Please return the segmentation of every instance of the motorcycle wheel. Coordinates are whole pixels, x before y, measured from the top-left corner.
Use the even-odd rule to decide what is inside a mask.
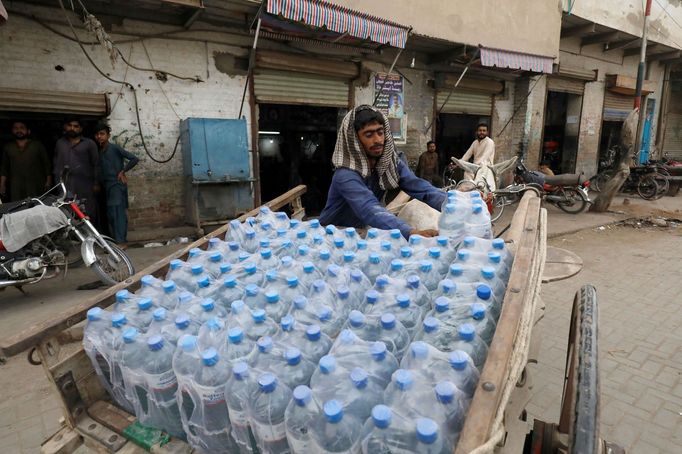
[[[136,273],[131,260],[124,251],[111,241],[105,239],[108,245],[120,260],[117,264],[106,250],[95,243],[95,253],[97,260],[91,267],[101,281],[109,285],[114,285],[124,281]]]
[[[662,191],[659,197],[659,185],[657,179],[652,175],[644,175],[639,181],[637,185],[637,192],[643,199],[648,200],[654,200],[661,197],[663,194]]]
[[[575,188],[569,187],[563,188],[563,192],[567,200],[566,202],[556,202],[556,205],[563,211],[570,214],[578,214],[582,212],[587,208],[588,204],[588,200],[582,192]]]

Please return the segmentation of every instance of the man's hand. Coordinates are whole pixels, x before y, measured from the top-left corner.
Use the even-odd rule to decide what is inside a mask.
[[[434,237],[439,235],[439,231],[434,229],[430,229],[420,230],[414,229],[410,231],[410,235],[419,235],[425,237]]]
[[[120,182],[125,185],[127,185],[128,179],[127,181],[127,177],[123,171],[119,172],[119,173],[117,177],[119,182]]]

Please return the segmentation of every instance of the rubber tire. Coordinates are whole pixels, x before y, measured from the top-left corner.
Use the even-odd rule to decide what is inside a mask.
[[[649,174],[644,176],[640,178],[637,184],[637,192],[640,197],[646,200],[655,200],[661,197],[657,197],[660,188],[657,179],[653,175]]]
[[[670,183],[667,177],[670,176],[660,171],[653,175],[659,186],[656,199],[660,199],[668,193],[670,188]]]
[[[134,266],[132,262],[125,252],[112,241],[107,239],[105,240],[109,246],[123,261],[123,263],[127,269],[127,276],[119,281],[112,278],[103,268],[99,260],[92,264],[91,268],[103,283],[110,285],[115,285],[127,279],[135,274]],[[101,248],[95,243],[96,250]]]
[[[506,202],[504,197],[497,197],[493,196],[493,211],[491,214],[491,223],[493,223],[499,219],[502,215],[504,211],[505,205],[506,207]]]
[[[572,194],[578,197],[571,197],[575,202],[569,206],[561,202],[556,202],[556,206],[563,211],[569,214],[577,214],[581,213],[587,209],[589,203],[585,195],[579,190],[571,187],[563,188],[567,196]],[[577,203],[578,209],[573,208]],[[576,199],[580,199],[579,203]]]

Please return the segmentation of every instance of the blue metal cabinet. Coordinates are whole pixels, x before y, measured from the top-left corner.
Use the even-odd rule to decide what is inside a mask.
[[[200,228],[205,225],[218,224],[239,216],[253,207],[253,179],[250,172],[250,156],[248,148],[246,119],[221,119],[189,118],[181,121],[182,147],[188,222]]]

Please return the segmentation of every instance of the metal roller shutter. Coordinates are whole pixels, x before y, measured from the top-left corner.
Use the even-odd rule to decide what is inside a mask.
[[[257,103],[294,104],[340,107],[347,107],[349,98],[349,81],[316,75],[282,71],[264,71],[254,75],[254,90]]]
[[[109,112],[108,100],[106,94],[32,90],[7,88],[0,87],[0,111],[54,113],[71,114],[87,116],[107,116]]]
[[[662,149],[665,155],[667,153],[669,158],[677,160],[682,160],[682,113],[668,113],[668,115],[666,123]]]
[[[461,90],[463,91],[454,90],[442,112],[443,113],[465,114],[487,116],[491,116],[493,102],[491,94],[486,94]],[[437,100],[438,108],[440,108],[448,97],[450,90],[439,90],[437,93]]]
[[[603,121],[624,121],[629,113],[632,111],[634,99],[632,97],[612,92],[607,90],[605,92],[603,114]]]
[[[547,83],[547,89],[551,91],[568,93],[581,95],[584,93],[584,89],[585,81],[583,80],[567,78],[557,77],[549,77]]]

